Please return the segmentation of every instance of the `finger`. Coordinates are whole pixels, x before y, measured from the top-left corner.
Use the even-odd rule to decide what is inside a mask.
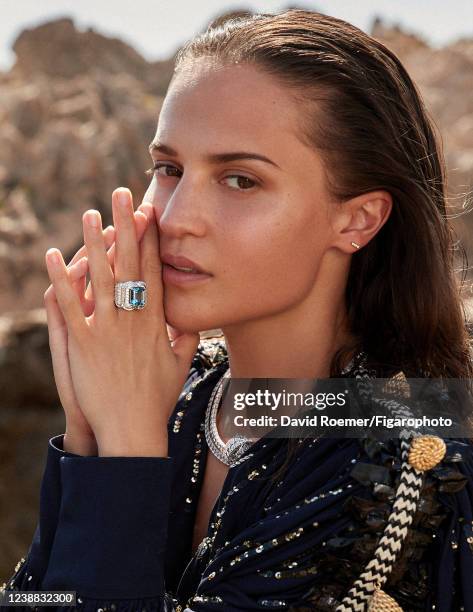
[[[181,373],[183,376],[183,383],[188,372],[200,340],[200,335],[198,332],[192,333],[182,332],[176,337],[172,343],[172,350],[174,353],[181,368]]]
[[[70,273],[72,272],[71,280],[75,282],[77,278],[81,277],[83,273],[82,269],[84,265],[83,259],[86,254],[86,248],[84,244],[74,255],[71,260],[67,266]],[[114,229],[112,225],[109,225],[104,231],[104,236],[105,242],[108,248],[114,241]],[[51,284],[48,288],[50,292],[55,290]],[[74,267],[80,262],[81,262],[78,267]],[[87,261],[86,256],[84,261]],[[87,281],[85,278],[83,282]],[[86,269],[85,273],[88,271]],[[46,297],[46,291],[45,294]]]
[[[114,258],[115,244],[113,243],[107,250],[107,259],[111,268],[112,272],[114,268]],[[93,290],[91,282],[89,282],[85,290],[84,296],[87,300],[92,301],[93,299]]]
[[[86,275],[88,268],[88,261],[87,257],[83,257],[77,261],[73,264],[69,264],[68,269],[69,278],[73,282],[79,281],[84,279]]]
[[[112,198],[112,203],[113,217],[115,228],[115,249],[114,270],[115,282],[120,282],[132,280],[140,280],[140,270],[139,247],[136,232],[132,198],[131,193],[128,189],[120,188],[114,191]]]
[[[55,296],[59,305],[69,333],[78,336],[85,331],[87,324],[82,312],[81,306],[68,275],[67,269],[61,253],[58,249],[52,249],[47,250],[45,258],[49,277],[54,288]]]
[[[182,342],[181,337],[187,335],[187,332],[182,331],[176,327],[174,327],[168,323],[166,323],[167,331],[168,329],[169,340],[173,349],[179,345]],[[194,353],[191,355],[194,355],[195,351],[194,349]],[[199,339],[200,341],[200,334]]]
[[[86,276],[88,269],[88,262],[87,257],[83,257],[74,264],[69,264],[68,270],[69,280],[71,281],[73,288],[77,295],[81,304],[84,316],[88,317],[93,311],[94,307],[94,303],[85,297],[86,280]],[[53,294],[55,300],[55,291],[53,286],[51,285],[45,294],[45,299],[49,292]]]
[[[135,212],[135,216],[136,234],[138,242],[141,241],[147,227],[148,223],[148,219],[147,215],[143,212],[141,208]]]
[[[114,243],[115,241],[115,228],[112,226],[114,225],[110,225],[103,231],[104,241],[106,249],[110,248]]]
[[[105,242],[107,248],[113,244],[115,237],[114,238],[115,233],[113,225],[109,225],[103,231]],[[87,255],[86,248],[84,244],[74,255],[68,265],[68,267],[75,264],[79,260],[83,257]]]
[[[67,326],[56,298],[56,294],[53,285],[51,284],[44,293],[44,301],[47,317],[48,331],[50,338],[50,343],[52,334],[65,331],[67,334]]]
[[[192,333],[184,332],[166,323],[166,325],[172,350],[177,359],[177,360],[181,367],[181,371],[184,375],[188,371],[200,341],[200,335],[198,332]]]
[[[54,373],[56,381],[64,380],[67,376],[66,367],[68,367],[68,350],[67,352],[68,337],[67,326],[56,298],[55,292],[52,284],[44,294],[44,301],[47,319],[49,344]],[[57,384],[60,397],[60,401],[63,406],[67,406],[72,397],[63,397],[64,389]]]
[[[114,276],[109,263],[107,257],[104,239],[101,229],[101,216],[99,212],[95,210],[90,210],[83,214],[84,240],[87,248],[89,271],[92,285],[95,304],[95,311],[98,316],[111,316],[115,313],[114,296],[114,287],[115,285]]]
[[[148,222],[146,215],[142,212],[137,210],[134,214],[136,227],[137,241],[141,240]],[[115,242],[115,232],[113,226],[109,226],[114,230],[110,235],[111,240],[106,240],[107,252],[107,257],[112,270],[113,272],[114,270]],[[89,281],[85,294],[86,299],[92,301],[93,299],[93,293],[91,284]]]
[[[67,267],[69,279],[73,285],[77,293],[78,293],[77,289],[80,283],[85,281],[86,275],[88,268],[87,257],[83,257],[74,264],[70,264],[68,268]],[[51,299],[57,304],[54,286],[50,285],[44,294],[44,298],[45,302]]]
[[[134,214],[136,231],[136,235],[138,242],[141,241],[143,235],[146,229],[148,222],[146,215],[141,211],[136,211]],[[113,271],[114,269],[115,256],[116,248],[116,242],[114,242],[108,250],[107,255]]]
[[[94,309],[94,303],[85,297],[86,277],[88,266],[88,261],[85,256],[74,264],[72,264],[67,268],[68,270],[69,280],[71,281],[73,288],[77,295],[81,304],[84,316],[87,317],[91,315]],[[53,285],[50,285],[45,293],[45,304],[47,300],[54,300],[55,307],[60,310],[57,301]]]
[[[172,349],[174,353],[183,366],[185,371],[188,371],[200,340],[200,336],[199,332],[191,333],[184,332],[168,324],[167,327]]]
[[[163,300],[162,273],[162,265],[159,252],[159,239],[156,219],[153,206],[149,203],[143,210],[148,218],[148,225],[140,244],[141,278],[144,279],[147,285],[147,299],[150,303],[147,307],[149,312],[160,319],[166,339],[168,338],[164,313]]]
[[[167,323],[166,324],[169,340],[172,343],[181,333],[178,329],[174,327]]]
[[[69,268],[69,277],[73,285],[73,287],[80,301],[83,313],[85,317],[89,317],[94,312],[94,301],[86,297],[85,293],[87,281],[88,261],[87,257],[84,257]]]
[[[73,287],[79,299],[82,309],[82,311],[85,317],[89,317],[93,313],[94,307],[94,302],[89,300],[85,297],[86,281],[86,277],[85,276],[77,281],[73,282]]]
[[[75,402],[74,392],[69,370],[68,343],[68,332],[66,323],[59,306],[53,286],[51,285],[44,294],[44,301],[47,319],[48,333],[50,350],[56,384],[57,384],[60,401],[63,407],[70,406]],[[66,380],[68,384],[63,384]]]

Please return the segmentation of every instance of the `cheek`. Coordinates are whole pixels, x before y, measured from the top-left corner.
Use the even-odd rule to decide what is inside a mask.
[[[215,281],[194,291],[165,290],[165,308],[168,321],[177,327],[200,330],[217,328],[278,313],[295,306],[307,297],[313,288],[322,257],[330,235],[328,221],[323,209],[314,211],[314,203],[301,202],[300,198],[292,198],[288,201],[262,205],[260,214],[235,212],[226,210],[224,217],[215,219],[207,242],[215,256]]]
[[[296,215],[285,215],[280,218],[255,221],[248,227],[235,226],[222,238],[222,252],[226,253],[221,263],[224,264],[223,277],[227,291],[234,296],[234,300],[247,305],[251,300],[253,308],[258,304],[266,308],[271,305],[283,307],[302,299],[312,288],[325,245],[325,241],[328,231],[327,223],[322,220],[319,215],[305,214],[301,211]]]

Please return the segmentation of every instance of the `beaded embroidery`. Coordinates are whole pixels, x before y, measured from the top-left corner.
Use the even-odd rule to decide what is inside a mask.
[[[180,593],[177,598],[166,593],[166,611],[184,611],[183,600],[190,607],[204,605],[221,612],[231,608],[225,583],[245,570],[262,583],[274,581],[282,584],[281,592],[261,590],[253,603],[262,609],[275,610],[333,612],[339,606],[353,582],[372,557],[387,522],[400,476],[401,452],[398,441],[377,441],[369,439],[341,443],[328,449],[344,457],[344,464],[333,468],[338,473],[325,488],[319,482],[313,491],[304,491],[296,501],[286,502],[292,490],[303,484],[305,473],[299,466],[308,458],[316,457],[321,441],[313,440],[301,441],[284,478],[270,485],[269,480],[285,455],[285,441],[268,441],[254,446],[229,473],[229,481],[211,515],[208,533],[199,546],[188,569],[201,581],[192,593]],[[448,520],[449,512],[445,497],[462,491],[469,480],[458,468],[472,449],[465,443],[452,440],[446,442],[446,454],[441,463],[425,472],[418,505],[406,538],[383,590],[407,612],[424,610],[429,590],[428,577],[429,556],[440,529]],[[206,341],[200,345],[193,362],[194,368],[183,390],[170,425],[171,434],[179,437],[185,428],[186,416],[194,396],[225,362],[224,344]],[[471,516],[456,516],[448,540],[450,549],[455,552],[465,546],[473,555],[473,521]],[[191,508],[197,496],[193,494],[202,478],[202,460],[205,443],[202,436],[202,427],[193,432],[195,441],[191,455],[192,473],[187,505]],[[26,572],[22,557],[8,586],[13,590],[27,588],[32,576]],[[324,512],[335,508],[338,512],[327,521]],[[242,519],[239,527],[229,528],[228,521]],[[244,507],[254,511],[255,517],[244,517]],[[116,609],[115,604],[106,603],[102,611]],[[293,524],[289,530],[281,526],[291,518]],[[298,584],[306,586],[294,596]],[[454,609],[463,610],[459,602]],[[261,537],[270,532],[272,537]],[[79,609],[83,599],[78,598]]]
[[[360,442],[361,450],[346,469],[356,479],[351,483],[306,497],[293,508],[273,515],[275,521],[305,506],[346,493],[340,515],[348,512],[350,517],[347,527],[338,534],[285,559],[281,564],[268,569],[258,568],[255,572],[263,579],[290,580],[314,576],[314,586],[303,595],[304,605],[321,612],[336,609],[354,580],[372,556],[387,520],[398,484],[401,453],[398,441],[379,442],[367,439]],[[254,464],[258,453],[250,452],[243,456],[240,465],[248,461],[250,466],[245,476],[224,494],[210,522],[208,535],[197,552],[202,570],[202,588],[234,568],[257,557],[263,557],[266,553],[320,528],[320,522],[311,520],[297,529],[266,541],[249,540],[233,546],[233,555],[228,556],[231,540],[221,541],[220,535],[228,505],[236,494],[235,504],[249,484],[256,481],[267,468],[266,463]],[[446,469],[444,463],[426,476],[419,505],[409,534],[390,577],[387,591],[396,597],[396,601],[405,606],[411,605],[420,610],[425,600],[427,571],[419,561],[427,558],[429,547],[435,538],[435,531],[445,518],[447,510],[435,501],[441,486],[432,487],[432,483],[439,471]],[[257,603],[266,608],[287,607],[287,602],[263,597]],[[460,473],[455,470],[450,472],[449,490],[456,481],[459,491],[466,482]],[[375,477],[379,465],[385,465],[387,482],[376,482]],[[364,464],[363,471],[370,477],[364,484],[356,480],[358,465]],[[279,498],[263,508],[266,516],[273,511]],[[469,524],[468,536],[473,550],[473,533]],[[314,439],[307,447],[311,449],[318,440]],[[274,488],[282,487],[285,482],[281,481]],[[359,461],[361,454],[369,460]],[[218,561],[224,557],[228,558],[223,564]],[[355,489],[356,493],[350,494],[350,489]],[[406,590],[407,584],[412,586]]]

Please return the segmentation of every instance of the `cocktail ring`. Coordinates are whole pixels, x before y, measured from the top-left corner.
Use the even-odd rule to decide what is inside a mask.
[[[117,282],[115,285],[115,305],[120,308],[127,310],[136,310],[144,308],[146,304],[147,290],[145,281],[141,281],[133,281]]]

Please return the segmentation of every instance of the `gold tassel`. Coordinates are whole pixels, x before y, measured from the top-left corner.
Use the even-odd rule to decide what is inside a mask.
[[[422,471],[428,470],[434,467],[442,460],[446,453],[446,444],[440,437],[431,435],[424,435],[415,438],[412,440],[408,456],[408,461],[415,469]]]
[[[373,595],[368,606],[368,612],[403,612],[402,608],[399,606],[395,600],[381,589],[378,586]]]

